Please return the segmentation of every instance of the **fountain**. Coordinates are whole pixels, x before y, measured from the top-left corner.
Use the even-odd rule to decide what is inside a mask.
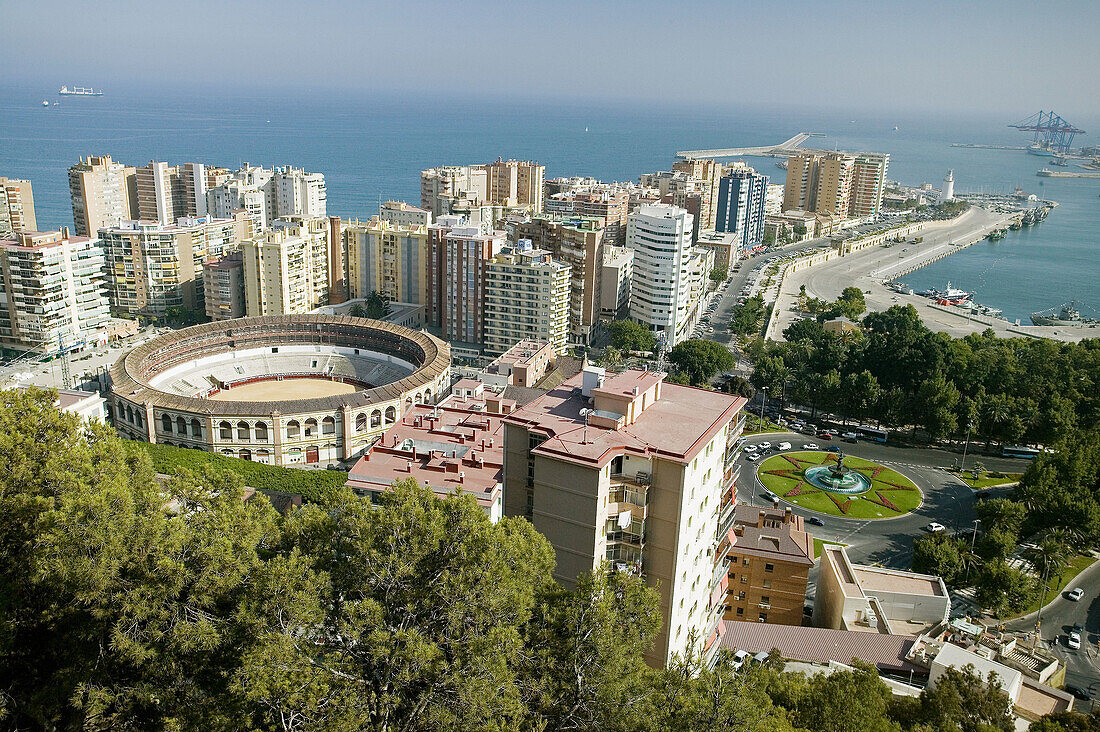
[[[852,495],[862,493],[870,489],[871,481],[865,476],[856,471],[852,470],[843,464],[844,456],[843,452],[838,452],[836,464],[816,466],[806,470],[804,474],[807,481],[816,487],[831,492]]]

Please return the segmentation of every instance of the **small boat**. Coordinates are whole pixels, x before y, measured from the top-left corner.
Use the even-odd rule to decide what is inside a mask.
[[[898,131],[899,130],[898,126],[894,126],[893,129],[894,131]]]
[[[1095,319],[1082,317],[1076,306],[1076,300],[1062,305],[1056,317],[1053,308],[1031,314],[1030,318],[1034,325],[1047,326],[1092,325],[1100,322]]]
[[[47,100],[43,100],[42,105],[42,106],[47,107],[51,106],[50,105],[50,102]]]

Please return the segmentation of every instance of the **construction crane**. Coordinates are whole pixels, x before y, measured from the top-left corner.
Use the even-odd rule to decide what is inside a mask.
[[[1069,152],[1075,134],[1086,134],[1084,130],[1077,128],[1052,111],[1045,111],[1041,110],[1026,119],[1008,126],[1024,131],[1034,132],[1034,144],[1029,147],[1029,151],[1051,154],[1055,153],[1062,154]]]

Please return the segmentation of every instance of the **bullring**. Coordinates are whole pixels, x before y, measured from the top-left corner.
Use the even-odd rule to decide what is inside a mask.
[[[158,337],[124,354],[110,369],[112,384],[109,405],[115,426],[123,436],[133,439],[205,450],[270,464],[327,463],[353,458],[402,417],[411,404],[434,403],[449,385],[450,346],[430,335],[385,322],[350,317],[312,314],[245,318],[193,326]]]

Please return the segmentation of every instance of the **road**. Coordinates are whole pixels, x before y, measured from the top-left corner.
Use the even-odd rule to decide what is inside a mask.
[[[1066,663],[1066,682],[1087,689],[1100,696],[1100,603],[1100,561],[1080,574],[1068,588],[1053,599],[1041,613],[1041,636],[1051,651]],[[1068,634],[1076,622],[1084,623],[1085,630],[1082,634],[1082,649],[1073,650],[1066,645]],[[1007,629],[1021,632],[1034,630],[1037,615],[1030,615],[1005,624]],[[1085,593],[1081,600],[1075,602],[1068,599],[1068,590],[1078,586],[1084,589]]]

